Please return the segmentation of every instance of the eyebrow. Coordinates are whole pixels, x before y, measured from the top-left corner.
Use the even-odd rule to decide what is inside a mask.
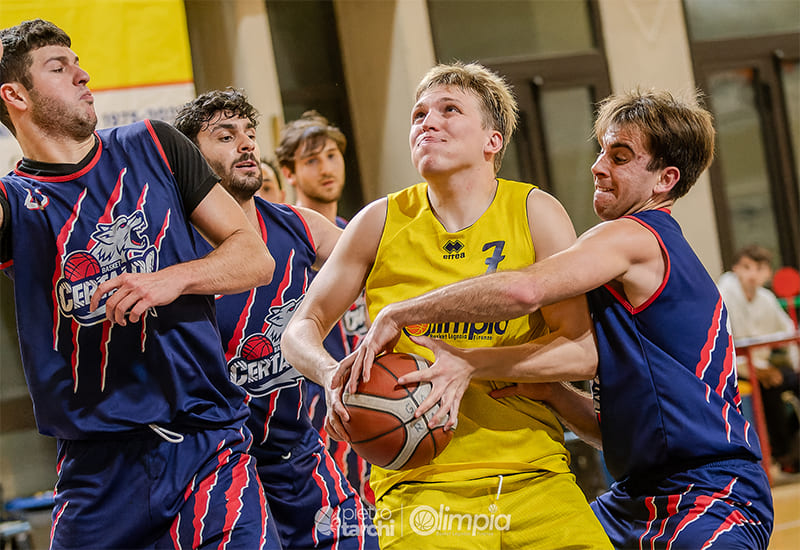
[[[52,61],[57,61],[62,63],[69,64],[70,61],[68,55],[55,55],[46,59],[44,62],[46,64]],[[74,58],[73,62],[77,64],[79,61],[77,54]]]
[[[219,122],[211,125],[211,132],[212,132],[218,129],[232,130],[236,130],[238,125],[230,122]],[[251,122],[244,129],[254,129],[255,125]]]
[[[302,160],[325,153],[325,152],[333,149],[338,150],[338,146],[334,143],[323,146],[321,149],[304,154],[300,155],[297,160]]]
[[[623,142],[614,142],[609,146],[605,149],[609,150],[617,148],[623,148],[629,150],[631,153],[636,154],[636,153],[632,147],[628,144]]]

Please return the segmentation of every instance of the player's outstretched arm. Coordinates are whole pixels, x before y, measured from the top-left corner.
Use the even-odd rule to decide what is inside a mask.
[[[311,284],[301,304],[284,331],[281,342],[281,349],[289,363],[305,376],[325,387],[328,409],[326,428],[331,436],[337,439],[346,439],[346,434],[342,428],[340,418],[349,418],[341,402],[342,385],[333,383],[340,366],[323,347],[323,340],[333,326],[359,295],[375,259],[385,219],[386,200],[382,199],[372,203],[359,212],[348,225],[330,256]]]
[[[137,322],[149,308],[170,303],[183,294],[223,294],[240,292],[251,288],[269,283],[274,269],[274,261],[260,237],[248,222],[242,210],[229,194],[219,185],[215,185],[192,213],[191,221],[216,249],[203,258],[175,265],[150,273],[127,273],[109,280],[99,285],[91,300],[91,309],[95,310],[103,296],[113,291],[105,303],[107,319],[122,326],[128,321]]]
[[[597,357],[586,300],[583,293],[540,308],[549,332],[525,345],[509,347],[483,348],[463,350],[429,340],[419,342],[434,351],[436,360],[431,369],[402,377],[400,382],[407,383],[425,380],[432,383],[433,390],[416,412],[419,416],[441,399],[441,407],[429,425],[434,426],[449,413],[450,422],[455,419],[460,401],[472,378],[517,381],[541,381],[580,380],[592,378],[596,372]],[[572,223],[560,203],[548,194],[535,189],[528,196],[528,219],[537,262],[542,262],[573,245],[576,239]]]

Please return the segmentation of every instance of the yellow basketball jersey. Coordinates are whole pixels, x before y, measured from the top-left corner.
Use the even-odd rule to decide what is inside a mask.
[[[492,271],[522,268],[534,262],[535,256],[527,216],[527,196],[534,187],[529,184],[499,179],[497,193],[490,207],[472,226],[457,232],[447,232],[433,214],[427,198],[427,183],[421,183],[388,196],[386,221],[373,268],[366,281],[366,298],[371,319],[388,304],[410,298],[450,283]],[[553,413],[540,403],[524,397],[514,397],[497,400],[488,395],[489,391],[509,384],[495,381],[473,381],[462,399],[457,426],[452,442],[430,465],[407,471],[392,471],[374,467],[369,481],[378,498],[397,483],[468,480],[493,475],[539,470],[568,472],[567,454],[563,444],[563,431]],[[485,347],[522,344],[548,331],[540,312],[532,315],[494,323],[447,323],[406,327],[395,351],[418,353],[433,361],[432,351],[412,343],[407,334],[422,334],[443,340],[457,347]]]

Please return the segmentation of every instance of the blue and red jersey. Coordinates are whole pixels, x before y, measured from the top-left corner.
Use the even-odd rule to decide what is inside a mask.
[[[89,302],[98,284],[122,273],[152,272],[199,257],[188,216],[218,180],[194,146],[166,124],[147,121],[97,132],[95,148],[78,165],[49,165],[24,159],[0,184],[6,223],[2,233],[0,265],[13,280],[22,361],[40,432],[66,440],[111,437],[121,432],[146,431],[151,423],[177,430],[221,426],[243,421],[247,413],[241,390],[229,384],[214,315],[213,296],[184,295],[167,305],[153,308],[138,322],[115,326],[105,320],[105,297],[96,311],[89,311]]]
[[[309,282],[309,272],[316,259],[316,250],[310,231],[304,220],[294,208],[288,205],[270,203],[255,196],[255,201],[260,233],[275,261],[276,268],[271,283],[242,293],[217,297],[216,301],[218,324],[227,362],[230,381],[247,391],[250,414],[247,424],[253,434],[254,444],[252,451],[260,459],[277,459],[297,445],[307,432],[316,434],[304,404],[307,380],[283,358],[280,342],[284,329],[301,302]]]
[[[683,236],[679,226],[667,210],[650,210],[628,216],[653,233],[661,247],[666,266],[664,278],[658,290],[643,304],[634,308],[625,297],[608,284],[587,294],[596,334],[599,354],[598,376],[593,385],[595,405],[602,432],[604,455],[610,473],[617,479],[646,477],[655,478],[710,462],[733,458],[757,460],[761,457],[757,434],[741,413],[735,366],[735,353],[726,309],[717,287]]]

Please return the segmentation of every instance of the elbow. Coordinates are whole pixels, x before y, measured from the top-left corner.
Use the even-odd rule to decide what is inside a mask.
[[[543,301],[544,297],[537,285],[529,284],[522,284],[507,287],[506,292],[509,297],[509,302],[517,304],[521,315],[533,313],[538,310],[544,305]]]
[[[274,259],[265,246],[263,256],[264,256],[260,273],[260,286],[264,286],[270,284],[273,278],[276,264]]]
[[[292,328],[291,319],[285,328],[280,340],[280,350],[284,358],[290,364],[294,364],[293,358],[294,354]]]

